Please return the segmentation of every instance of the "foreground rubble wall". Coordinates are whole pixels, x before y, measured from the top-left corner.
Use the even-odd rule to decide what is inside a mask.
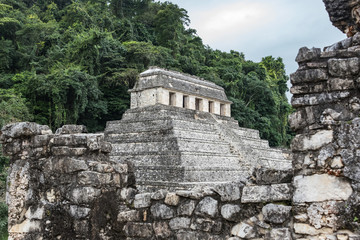
[[[297,134],[293,141],[291,146],[294,156],[293,164],[295,173],[293,181],[294,191],[293,201],[294,231],[295,238],[312,239],[359,239],[359,213],[360,200],[359,196],[360,166],[359,162],[360,158],[360,94],[359,89],[360,80],[359,76],[360,66],[359,58],[360,54],[360,33],[322,50],[315,48],[310,49],[306,48],[301,48],[296,60],[299,64],[299,68],[291,77],[292,86],[291,91],[293,95],[292,104],[297,111],[290,116],[290,124]]]
[[[111,147],[102,134],[83,134],[84,126],[66,125],[53,134],[48,127],[32,123],[18,123],[3,127],[1,137],[4,153],[11,157],[8,181],[7,200],[9,207],[9,239],[231,239],[257,239],[291,239],[291,206],[292,188],[290,182],[292,178],[292,172],[263,169],[257,169],[252,182],[235,182],[172,192],[165,190],[149,193],[140,193],[135,189],[133,172],[130,164],[111,161],[109,157]]]
[[[7,184],[7,203],[9,207],[9,239],[102,239],[107,235],[122,238],[117,229],[122,227],[115,224],[118,210],[125,202],[118,198],[121,189],[129,185],[128,165],[115,163],[108,161],[108,154],[111,150],[111,145],[103,140],[103,134],[84,134],[84,126],[65,126],[53,134],[47,126],[43,126],[33,123],[20,123],[7,126],[2,129],[1,139],[4,153],[10,157],[10,165]]]

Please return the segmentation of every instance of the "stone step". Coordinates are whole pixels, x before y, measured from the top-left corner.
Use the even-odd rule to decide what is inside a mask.
[[[173,131],[174,132],[174,136],[185,139],[194,139],[212,141],[219,141],[221,140],[219,135],[217,132],[211,131],[204,131],[198,130],[188,131],[176,128],[174,128]]]
[[[178,183],[180,182],[175,182],[165,181],[167,182],[161,181],[137,181],[137,189],[141,192],[152,192],[156,191],[160,189],[167,189],[168,191],[185,190],[191,189],[195,187],[205,186],[209,187],[210,186],[214,186],[220,184],[224,184],[229,183],[228,181],[220,182],[184,182]]]
[[[129,161],[133,163],[134,165],[139,166],[149,166],[147,165],[154,166],[164,166],[168,165],[177,166],[181,165],[181,158],[179,154],[178,153],[168,154],[160,154],[157,153],[153,154],[125,154],[113,156],[110,156],[110,161],[119,162],[123,163],[124,162]]]
[[[248,175],[248,169],[240,168],[236,169],[227,167],[214,167],[210,168],[194,167],[167,166],[166,166],[136,166],[135,177],[141,181],[146,181],[146,179],[150,179],[153,181],[179,181],[181,180],[186,182],[207,181],[212,181],[216,182],[221,181],[234,181],[239,178]]]
[[[191,121],[174,119],[173,122],[173,126],[175,129],[179,129],[189,131],[195,130],[208,131],[216,131],[216,128],[214,124],[212,123],[206,122],[199,120]]]
[[[233,143],[237,143],[243,145],[248,145],[252,147],[259,148],[269,148],[269,144],[267,140],[257,139],[244,137],[240,137]]]
[[[114,143],[124,143],[151,142],[165,142],[170,141],[176,139],[173,135],[173,131],[170,129],[168,130],[158,130],[150,131],[135,133],[110,133],[106,135],[106,141]]]
[[[181,164],[184,166],[191,166],[208,167],[212,167],[231,166],[239,166],[243,165],[240,158],[234,155],[224,156],[204,155],[200,155],[182,154],[180,158],[181,158]]]
[[[159,119],[148,121],[136,121],[122,122],[122,121],[117,123],[113,122],[108,123],[106,128],[105,130],[105,134],[116,133],[132,133],[149,131],[164,130],[172,129],[172,120],[167,118],[163,118],[165,119]]]
[[[259,131],[257,130],[242,128],[239,127],[231,130],[236,134],[241,137],[245,137],[250,138],[260,139]]]
[[[178,147],[179,151],[184,152],[212,153],[225,154],[231,154],[229,146],[229,144],[218,141],[208,141],[189,139],[178,139]]]
[[[158,153],[172,151],[176,151],[179,149],[177,144],[175,140],[171,140],[173,141],[163,142],[156,142],[134,143],[113,143],[112,146],[112,150],[110,154],[111,155],[117,155],[123,153],[137,153],[135,154],[144,153]]]
[[[264,167],[266,168],[280,170],[285,170],[292,169],[292,161],[286,160],[273,159],[271,158],[263,157],[259,159],[259,164]]]

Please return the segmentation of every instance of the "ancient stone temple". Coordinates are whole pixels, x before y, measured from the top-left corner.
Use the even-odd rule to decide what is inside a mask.
[[[7,203],[9,207],[9,240],[87,239],[166,240],[355,240],[360,240],[360,56],[360,34],[355,27],[358,1],[344,0],[324,0],[332,21],[342,30],[348,28],[353,36],[323,49],[302,47],[296,58],[300,68],[291,75],[294,113],[289,117],[290,124],[296,134],[291,146],[293,157],[292,165],[280,151],[269,148],[267,141],[261,140],[256,130],[240,128],[231,116],[231,108],[222,88],[211,83],[192,76],[157,68],[150,69],[141,74],[138,82],[131,92],[132,104],[121,120],[107,123],[105,133],[87,134],[85,126],[65,125],[54,133],[46,126],[28,122],[12,124],[3,127],[0,138],[4,153],[11,158],[7,186]]]
[[[235,120],[230,117],[230,103],[225,94],[224,89],[211,82],[177,72],[156,68],[152,68],[140,74],[140,79],[131,91],[131,109],[124,114],[121,121],[108,122],[105,132],[106,139],[112,143],[113,149],[110,154],[113,161],[124,163],[129,161],[135,165],[135,174],[138,187],[148,189],[168,188],[172,189],[192,187],[199,184],[204,185],[234,181],[250,177],[255,167],[260,166],[273,169],[291,169],[291,161],[285,158],[281,150],[271,149],[266,140],[261,140],[257,130],[240,128]]]

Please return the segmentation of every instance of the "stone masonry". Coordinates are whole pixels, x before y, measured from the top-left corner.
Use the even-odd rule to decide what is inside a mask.
[[[297,134],[292,143],[294,158],[293,164],[295,173],[293,181],[294,192],[293,199],[294,233],[297,238],[310,239],[359,239],[358,233],[359,229],[359,192],[360,170],[359,166],[360,128],[360,94],[359,90],[360,52],[360,32],[353,36],[326,48],[322,51],[316,48],[309,49],[305,47],[300,49],[296,60],[299,64],[299,68],[291,77],[293,98],[291,103],[297,111],[290,116],[290,124]]]
[[[263,168],[257,169],[252,177],[252,181],[217,184],[210,186],[199,186],[189,190],[173,190],[161,189],[154,192],[139,192],[134,184],[134,178],[130,164],[114,162],[109,155],[111,147],[102,134],[85,134],[83,126],[67,125],[57,131],[54,135],[48,127],[32,123],[19,123],[3,127],[1,138],[5,154],[9,155],[11,159],[7,193],[7,202],[9,206],[9,240],[28,239],[119,239],[136,240],[159,239],[207,239],[255,239],[282,240],[291,239],[291,206],[292,188],[290,182],[292,178],[292,171],[279,171]]]

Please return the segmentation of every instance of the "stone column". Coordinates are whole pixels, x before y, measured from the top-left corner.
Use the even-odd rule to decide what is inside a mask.
[[[323,52],[318,48],[309,49],[305,47],[300,49],[296,60],[299,64],[299,68],[291,77],[292,86],[291,91],[293,95],[292,104],[296,111],[290,117],[290,124],[296,134],[291,146],[294,156],[293,166],[295,170],[293,203],[294,225],[295,239],[358,239],[355,230],[360,228],[358,207],[360,203],[359,193],[360,171],[360,120],[359,65],[360,35],[356,35],[327,48]]]

